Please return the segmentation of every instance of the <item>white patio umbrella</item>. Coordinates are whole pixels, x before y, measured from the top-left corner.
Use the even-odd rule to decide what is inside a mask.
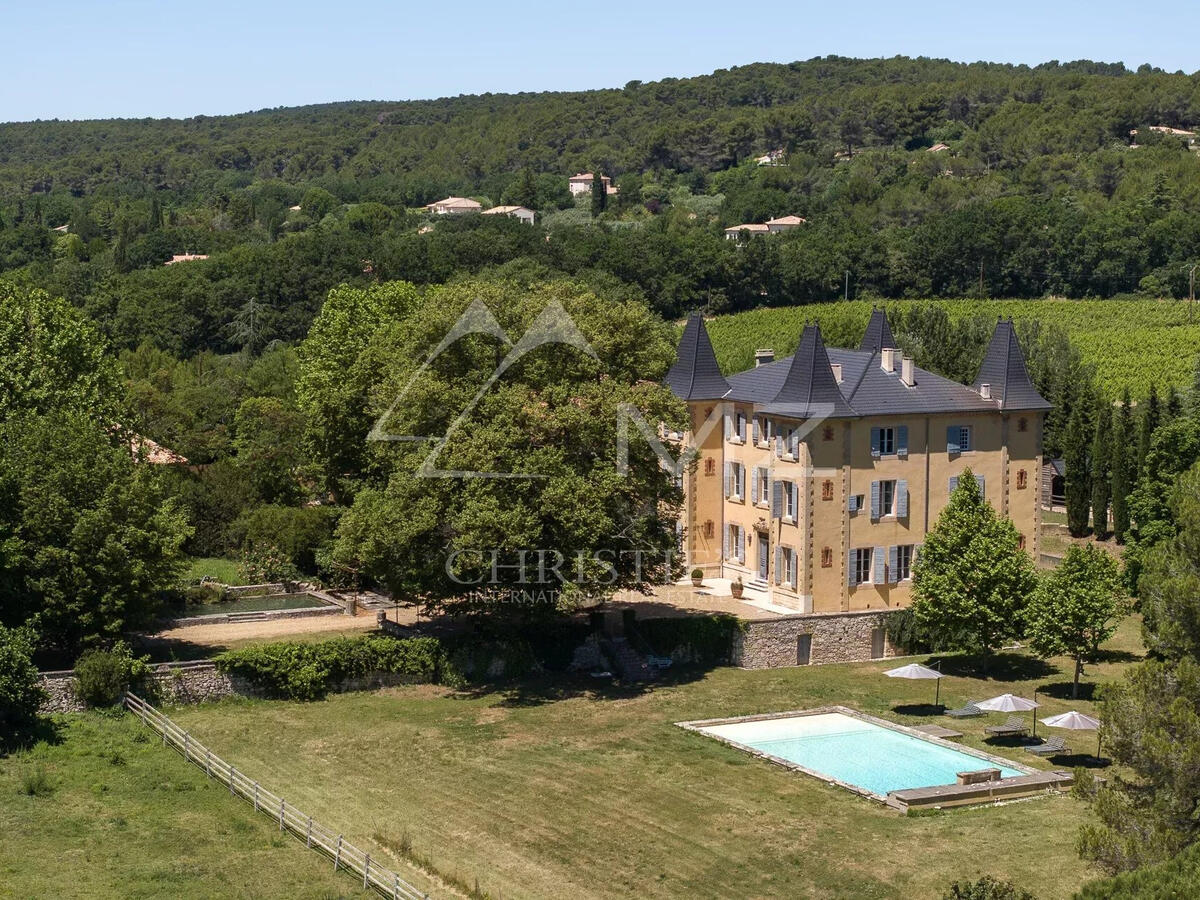
[[[1096,755],[1099,759],[1101,740],[1099,732],[1101,724],[1099,720],[1073,710],[1065,713],[1044,718],[1040,721],[1050,727],[1074,730],[1096,730],[1098,734],[1098,739]]]
[[[884,672],[887,677],[916,680],[933,679],[937,680],[935,691],[935,706],[939,705],[940,691],[940,680],[943,676],[941,671],[915,663],[900,667]]]
[[[984,710],[1000,712],[1007,712],[1028,711],[1038,708],[1039,704],[1035,701],[1014,695],[1010,693],[1006,693],[975,704],[976,707]],[[1034,718],[1033,732],[1036,736],[1036,718]]]

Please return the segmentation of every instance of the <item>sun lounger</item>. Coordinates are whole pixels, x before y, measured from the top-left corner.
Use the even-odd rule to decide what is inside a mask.
[[[985,732],[994,736],[1015,736],[1024,735],[1028,730],[1028,726],[1022,718],[1011,716],[1003,725],[991,726],[985,728]]]
[[[1047,740],[1042,744],[1026,748],[1029,752],[1039,756],[1046,757],[1069,754],[1070,751],[1065,742],[1065,738],[1055,737]]]
[[[951,717],[958,718],[964,718],[981,716],[986,715],[984,711],[975,706],[975,701],[968,701],[964,706],[957,709],[947,710],[944,714]]]

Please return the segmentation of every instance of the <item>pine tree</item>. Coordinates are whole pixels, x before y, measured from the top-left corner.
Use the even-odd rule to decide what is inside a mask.
[[[1075,537],[1081,537],[1087,533],[1091,498],[1091,487],[1089,475],[1088,457],[1091,434],[1084,414],[1085,404],[1081,402],[1076,404],[1069,420],[1064,442],[1064,458],[1066,470],[1065,490],[1068,527],[1070,534]]]
[[[1182,400],[1173,385],[1168,388],[1167,396],[1163,408],[1163,418],[1161,424],[1165,424],[1177,418],[1182,414],[1183,408]]]
[[[605,186],[599,171],[593,174],[591,190],[591,212],[594,217],[599,215],[605,210],[607,202],[607,194]]]
[[[1098,538],[1102,538],[1108,534],[1108,514],[1111,490],[1112,428],[1112,409],[1108,400],[1102,400],[1099,406],[1090,456],[1092,491],[1091,503],[1094,535]]]
[[[1129,526],[1129,516],[1128,499],[1132,486],[1133,477],[1132,468],[1135,461],[1132,446],[1134,431],[1129,391],[1126,387],[1114,424],[1113,439],[1111,443],[1111,497],[1114,537],[1118,543],[1124,544]]]
[[[536,209],[537,197],[537,187],[532,170],[528,166],[522,170],[512,196],[515,203],[530,209]]]
[[[1159,400],[1156,386],[1151,384],[1146,403],[1141,415],[1137,465],[1137,479],[1143,475],[1146,460],[1151,444],[1154,432],[1160,423],[1161,413]]]

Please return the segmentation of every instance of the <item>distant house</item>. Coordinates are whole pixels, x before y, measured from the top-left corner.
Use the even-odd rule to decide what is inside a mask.
[[[939,153],[950,149],[949,145],[939,142],[926,149],[926,152],[933,153]]]
[[[483,211],[483,215],[502,215],[516,218],[526,224],[534,224],[536,215],[535,211],[522,206],[506,205],[493,207]]]
[[[302,205],[294,205],[289,207],[289,211],[294,212],[298,212],[302,210]]]
[[[770,151],[766,154],[755,159],[755,163],[759,166],[777,166],[782,165],[785,154],[784,149],[776,149]]]
[[[431,232],[434,230],[432,225],[427,224],[419,228],[417,232],[420,236]]]
[[[69,231],[69,224],[65,224],[58,226],[51,229],[53,231],[65,234]]]
[[[770,233],[777,233],[790,230],[806,223],[805,218],[794,215],[790,215],[772,219],[767,221],[766,225]]]
[[[1149,131],[1174,137],[1181,139],[1190,148],[1199,149],[1198,144],[1200,137],[1195,131],[1180,129],[1162,125],[1150,126]],[[1139,133],[1139,129],[1132,129],[1129,134],[1133,140],[1130,147],[1137,147],[1136,138]]]
[[[199,260],[204,260],[209,258],[207,254],[199,254],[185,253],[173,255],[171,260],[164,263],[164,265],[172,265],[178,263]]]
[[[424,208],[433,213],[439,215],[455,215],[481,212],[482,204],[468,198],[456,197],[449,197],[429,204]]]
[[[1066,471],[1065,462],[1061,457],[1043,460],[1041,472],[1041,504],[1043,508],[1051,509],[1056,506],[1065,506],[1065,483]]]
[[[744,235],[748,237],[758,234],[766,234],[770,232],[770,227],[766,224],[740,224],[724,229],[724,233],[727,240],[735,240]]]
[[[573,196],[591,192],[594,177],[593,173],[579,173],[568,178],[568,186],[570,191]],[[600,175],[607,194],[612,195],[618,193],[618,188],[611,184],[610,176]]]

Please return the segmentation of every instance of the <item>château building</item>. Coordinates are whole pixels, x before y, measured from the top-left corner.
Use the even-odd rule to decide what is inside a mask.
[[[667,384],[690,407],[690,439],[699,456],[685,475],[684,547],[689,567],[702,568],[707,577],[741,578],[752,595],[805,614],[885,610],[909,605],[913,560],[963,474],[968,468],[996,511],[1014,522],[1030,552],[1037,553],[1043,418],[1050,405],[1033,387],[1011,320],[998,321],[975,382],[970,387],[922,370],[898,350],[884,311],[876,309],[857,350],[826,348],[818,325],[805,326],[794,355],[776,360],[770,350],[759,350],[755,368],[726,377],[720,369],[701,316],[693,315],[687,322]]]

